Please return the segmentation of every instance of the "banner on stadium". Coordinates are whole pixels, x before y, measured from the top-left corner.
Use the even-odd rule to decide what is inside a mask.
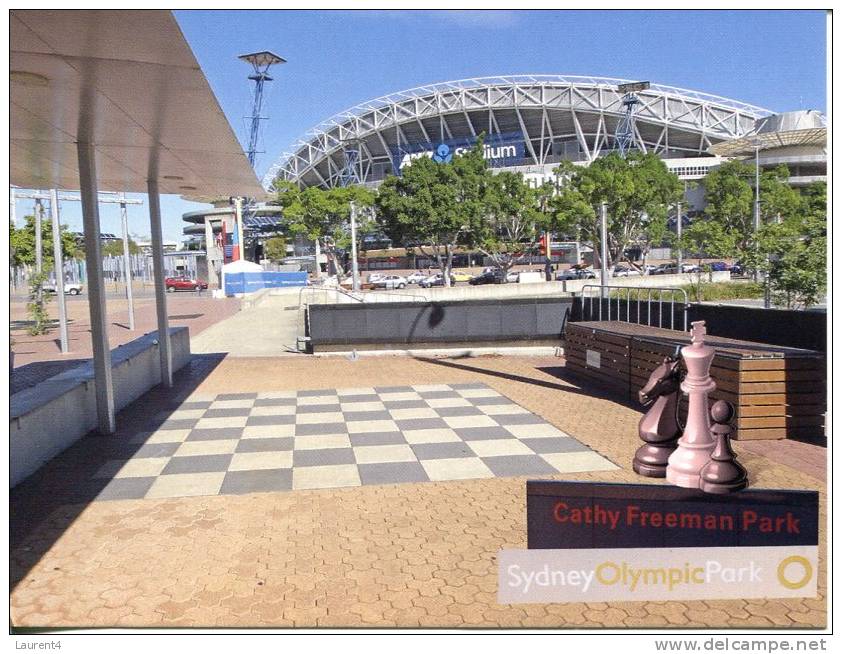
[[[392,162],[395,175],[400,175],[402,169],[411,164],[414,160],[426,157],[438,162],[447,163],[452,161],[453,156],[463,154],[472,148],[478,139],[472,137],[467,138],[450,139],[403,146],[392,149]],[[485,136],[483,147],[484,156],[491,167],[501,167],[521,164],[525,156],[525,143],[521,132],[513,132],[504,134]]]

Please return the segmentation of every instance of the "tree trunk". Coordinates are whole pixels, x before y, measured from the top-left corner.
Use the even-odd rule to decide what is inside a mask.
[[[443,283],[445,287],[451,287],[451,280],[452,260],[453,256],[452,245],[445,245],[446,258],[446,262],[445,269],[443,275]]]

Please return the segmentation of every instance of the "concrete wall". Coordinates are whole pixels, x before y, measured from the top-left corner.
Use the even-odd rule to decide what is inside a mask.
[[[94,373],[92,362],[88,362],[11,396],[10,419],[10,483],[13,487],[35,472],[44,464],[97,426]],[[160,363],[157,332],[152,332],[112,351],[112,370],[115,398],[115,410],[119,411],[160,382]],[[191,358],[188,327],[170,327],[173,369],[178,370],[185,366]]]

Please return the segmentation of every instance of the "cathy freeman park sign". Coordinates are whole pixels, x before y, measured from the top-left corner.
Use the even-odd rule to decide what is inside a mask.
[[[411,164],[414,160],[426,157],[440,163],[449,163],[455,155],[463,154],[472,148],[476,142],[476,138],[460,138],[404,146],[392,149],[392,163],[395,174],[400,175],[402,169]],[[483,145],[483,154],[490,167],[501,167],[521,164],[525,155],[525,146],[522,134],[518,132],[487,136]]]
[[[817,590],[818,558],[818,493],[812,491],[748,490],[726,495],[714,495],[676,486],[549,481],[528,481],[527,486],[527,550],[501,550],[499,557],[499,603],[709,599],[742,599],[768,597],[815,597]]]

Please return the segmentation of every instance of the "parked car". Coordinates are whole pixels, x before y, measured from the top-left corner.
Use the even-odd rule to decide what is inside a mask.
[[[682,273],[696,273],[700,272],[699,266],[695,264],[682,264]]]
[[[520,275],[519,271],[508,271],[506,278],[507,283],[517,283],[519,280],[519,275]]]
[[[639,276],[642,274],[639,270],[626,266],[619,265],[614,268],[613,277],[620,277]]]
[[[471,278],[468,283],[471,285],[499,284],[503,282],[502,272],[496,269],[486,269],[484,272]]]
[[[165,278],[165,287],[168,292],[174,292],[178,290],[189,290],[194,291],[208,288],[207,282],[197,279],[184,276],[178,277]]]
[[[732,275],[736,275],[739,276],[744,274],[744,267],[740,261],[738,261],[732,265],[728,269]]]
[[[728,271],[729,267],[727,263],[722,261],[707,263],[703,266],[705,270],[714,272],[721,271]]]
[[[369,273],[367,280],[368,283],[373,284],[385,277],[387,273]]]
[[[472,279],[472,275],[466,272],[462,271],[451,271],[451,277],[457,282],[468,282]]]
[[[565,280],[592,279],[596,279],[597,275],[593,269],[586,267],[574,266],[566,270],[560,272],[556,274],[556,280],[564,281]]]
[[[405,278],[408,284],[418,284],[429,276],[427,273],[419,270],[413,272]]]
[[[402,289],[406,287],[408,283],[407,279],[405,277],[397,275],[384,275],[376,281],[371,283],[373,288],[396,289]]]
[[[436,286],[444,286],[444,276],[440,273],[435,273],[419,283],[420,286],[424,288],[430,288]],[[451,285],[453,285],[455,281],[451,275]]]
[[[75,296],[80,294],[83,290],[83,285],[74,283],[64,282],[64,294]],[[42,285],[42,290],[49,293],[55,293],[57,292],[55,284],[51,283],[46,283]]]
[[[677,274],[677,264],[673,263],[669,264],[662,264],[656,267],[650,274],[655,275],[673,274]]]

